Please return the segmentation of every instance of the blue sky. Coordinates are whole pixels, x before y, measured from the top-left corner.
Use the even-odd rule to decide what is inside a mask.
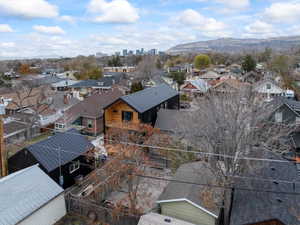
[[[36,57],[41,56],[70,56],[94,54],[97,52],[112,53],[116,51],[120,51],[124,48],[133,49],[143,48],[147,49],[156,48],[164,51],[177,44],[195,41],[226,37],[245,38],[262,38],[300,34],[300,0],[0,0],[0,58]]]

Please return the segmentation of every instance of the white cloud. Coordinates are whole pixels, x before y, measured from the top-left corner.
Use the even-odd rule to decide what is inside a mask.
[[[0,41],[0,47],[5,48],[11,48],[15,47],[15,43],[13,42],[3,42],[1,43]]]
[[[91,0],[88,6],[88,11],[93,14],[92,17],[92,21],[102,23],[132,23],[136,22],[139,18],[138,10],[131,5],[127,0],[113,0],[109,2],[105,0]]]
[[[244,9],[250,6],[250,0],[195,0],[198,2],[209,2],[213,1],[219,3],[220,3],[232,9]]]
[[[60,15],[59,20],[62,21],[67,22],[72,24],[75,23],[75,18],[71,16],[65,15],[61,16]]]
[[[257,34],[272,34],[274,33],[274,29],[273,25],[267,23],[259,20],[256,20],[256,21],[252,23],[245,27],[245,30],[250,33]]]
[[[279,3],[274,3],[268,8],[266,8],[264,14],[266,18],[273,22],[280,23],[291,23],[299,21],[300,17],[300,3],[298,2],[277,2]]]
[[[38,32],[40,33],[51,34],[65,34],[65,31],[61,28],[58,26],[46,26],[40,25],[37,25],[33,26],[33,29]]]
[[[13,32],[13,29],[7,24],[0,24],[0,33],[3,32]]]
[[[92,39],[96,41],[96,42],[100,44],[111,45],[127,45],[129,42],[128,41],[123,39],[124,38],[109,36],[111,35],[91,35]]]
[[[50,18],[57,17],[59,13],[58,14],[58,10],[57,6],[51,4],[44,0],[0,0],[0,14],[29,18]]]
[[[203,15],[196,11],[191,9],[190,9],[183,11],[177,18],[177,22],[182,26],[188,26],[193,29],[201,32],[203,36],[212,37],[224,37],[229,36],[229,34],[227,26],[222,22],[216,20],[216,19],[208,17],[203,16]]]

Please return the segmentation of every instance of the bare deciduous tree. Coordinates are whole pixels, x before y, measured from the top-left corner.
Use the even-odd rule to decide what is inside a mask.
[[[198,105],[198,109],[190,113],[186,116],[178,118],[178,134],[184,139],[189,141],[194,147],[200,151],[208,153],[203,159],[209,163],[207,164],[217,179],[218,185],[230,187],[234,185],[234,176],[240,175],[244,170],[251,169],[249,161],[242,159],[260,151],[269,150],[282,152],[290,147],[285,142],[279,141],[293,130],[293,126],[285,124],[279,124],[273,123],[270,117],[274,109],[274,105],[260,101],[251,90],[243,90],[235,93],[211,94],[197,101]],[[231,190],[225,190],[222,197],[224,201],[225,224],[228,224],[228,218],[231,201]]]
[[[143,80],[149,80],[156,75],[158,70],[156,66],[157,58],[154,56],[150,56],[146,55],[148,56],[144,56],[142,60],[140,61],[138,65],[135,73],[136,77],[137,78]]]

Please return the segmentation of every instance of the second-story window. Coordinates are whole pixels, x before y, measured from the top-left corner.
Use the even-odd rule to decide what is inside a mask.
[[[93,126],[93,121],[92,120],[88,120],[87,123],[88,128],[92,128]]]
[[[133,113],[132,112],[124,111],[122,113],[122,120],[126,122],[132,121],[133,117]]]

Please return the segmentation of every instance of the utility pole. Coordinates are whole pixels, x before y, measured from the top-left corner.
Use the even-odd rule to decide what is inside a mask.
[[[1,173],[1,177],[5,177],[6,176],[8,172],[7,163],[7,158],[5,148],[4,140],[4,136],[3,115],[5,115],[5,103],[3,97],[0,102],[0,159]]]

